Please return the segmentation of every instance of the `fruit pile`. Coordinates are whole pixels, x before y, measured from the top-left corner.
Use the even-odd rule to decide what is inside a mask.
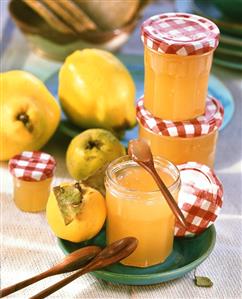
[[[66,183],[54,187],[50,195],[46,209],[47,219],[53,231],[58,237],[75,242],[79,242],[91,238],[99,232],[103,225],[106,217],[104,178],[105,169],[110,162],[116,158],[125,154],[125,149],[116,136],[126,129],[135,126],[135,86],[133,80],[125,66],[113,55],[105,51],[93,49],[86,49],[81,51],[77,51],[70,55],[60,69],[58,92],[62,109],[71,122],[80,127],[81,133],[71,140],[66,151],[66,165],[71,176],[76,180],[72,183]],[[0,74],[1,97],[0,102],[0,116],[1,120],[0,133],[1,144],[0,161],[8,160],[24,151],[33,151],[40,150],[51,138],[55,132],[61,120],[61,109],[56,101],[42,82],[31,74],[20,70],[15,70]]]

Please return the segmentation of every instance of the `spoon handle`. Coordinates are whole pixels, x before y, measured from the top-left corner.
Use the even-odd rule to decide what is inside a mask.
[[[17,291],[26,287],[43,279],[47,277],[52,275],[53,274],[49,271],[45,271],[35,276],[22,281],[10,286],[5,288],[1,290],[0,291],[0,298],[4,297]]]
[[[35,295],[29,298],[30,299],[41,299],[46,297],[50,295],[58,290],[71,282],[76,279],[83,274],[89,272],[89,269],[85,268],[79,270],[67,277],[54,284],[47,288]]]
[[[166,200],[169,206],[173,212],[180,223],[183,227],[187,228],[187,223],[183,214],[178,206],[177,202],[174,199],[169,190],[164,183],[157,172],[155,168],[156,167],[152,167],[152,172],[147,166],[147,169],[153,177],[157,184],[159,188]]]
[[[89,263],[91,259],[93,259],[101,250],[101,248],[96,246],[86,246],[71,253],[67,256],[60,262],[51,268],[39,274],[10,286],[0,290],[0,298],[1,298],[17,291],[26,287],[43,279],[54,275],[68,272],[73,271],[79,269]]]
[[[106,247],[88,264],[83,268],[56,283],[30,298],[28,299],[41,299],[46,297],[58,290],[79,277],[84,274],[92,271],[100,269],[118,262],[132,253],[136,249],[138,242],[137,238],[131,237],[127,237],[116,241]]]

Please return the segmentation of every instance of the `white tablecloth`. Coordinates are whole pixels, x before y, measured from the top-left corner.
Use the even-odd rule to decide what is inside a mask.
[[[234,97],[236,108],[234,116],[231,122],[221,133],[219,139],[215,169],[225,188],[224,205],[216,225],[217,237],[215,249],[206,261],[197,268],[197,275],[209,276],[214,283],[213,288],[199,288],[194,285],[192,272],[177,280],[151,286],[130,286],[114,285],[98,280],[89,274],[78,279],[51,296],[53,298],[169,298],[175,299],[182,298],[202,298],[235,299],[242,298],[242,197],[241,162],[242,158],[241,117],[242,112],[241,107],[242,82],[240,73],[227,70],[222,68],[214,67],[213,71],[230,89]],[[1,288],[27,278],[47,269],[63,258],[63,254],[57,243],[56,239],[47,225],[44,213],[31,214],[21,212],[14,204],[12,198],[12,182],[6,163],[1,163],[0,175],[1,203]],[[23,36],[14,26],[7,13],[7,0],[2,0],[0,13],[1,29],[1,70],[20,69],[28,70],[44,80],[61,65],[61,64],[40,58],[31,52]],[[43,149],[56,157],[58,165],[54,184],[69,179],[65,164],[65,151],[68,141],[57,136]],[[45,280],[9,296],[11,298],[26,298],[36,293],[60,279],[60,275]],[[142,45],[139,39],[139,28],[135,32],[123,49],[123,53],[143,53]],[[164,10],[173,10],[173,2],[165,1],[158,1],[146,9],[144,18]]]

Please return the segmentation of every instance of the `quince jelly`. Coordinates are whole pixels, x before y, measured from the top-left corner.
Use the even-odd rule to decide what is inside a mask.
[[[144,44],[144,63],[145,69],[144,92],[144,102],[145,108],[151,112],[156,117],[169,120],[178,121],[182,121],[192,119],[204,113],[205,109],[209,75],[212,63],[213,53],[218,45],[219,33],[218,27],[211,21],[200,16],[183,13],[165,13],[160,15],[152,16],[143,23],[141,32],[141,37]]]
[[[113,161],[109,166],[107,170],[106,183],[107,224],[106,228],[107,242],[109,244],[119,239],[130,236],[136,237],[139,243],[137,249],[128,257],[121,261],[122,264],[131,266],[142,267],[148,267],[165,261],[172,251],[173,246],[175,219],[174,215],[150,174],[136,163],[130,160],[128,156],[124,156]],[[169,189],[176,201],[178,201],[178,194],[180,187],[180,177],[178,169],[170,162],[160,157],[155,157],[155,166],[161,177]]]
[[[37,212],[45,210],[50,191],[51,181],[52,181],[53,175],[55,169],[56,163],[53,157],[46,153],[34,151],[33,152],[25,151],[18,155],[17,155],[10,159],[9,164],[9,169],[13,177],[13,198],[15,203],[18,208],[26,212]]]
[[[203,136],[186,138],[179,137],[165,136],[161,136],[157,134],[152,132],[140,124],[139,129],[139,137],[145,139],[149,144],[153,155],[157,155],[162,156],[168,159],[173,163],[177,165],[190,161],[201,163],[213,168],[215,158],[217,138],[218,138],[218,130],[215,131]]]
[[[142,138],[146,140],[150,146],[153,155],[163,156],[174,164],[182,164],[191,161],[197,162],[201,164],[205,164],[212,168],[214,163],[216,149],[216,145],[218,137],[218,131],[222,124],[224,113],[223,105],[216,99],[208,95],[206,103],[206,110],[204,114],[196,118],[189,121],[180,122],[174,122],[156,118],[144,108],[144,101],[142,97],[138,102],[137,107],[137,118],[139,126],[139,138]]]
[[[206,101],[208,82],[212,61],[213,51],[202,55],[196,55],[183,57],[178,55],[156,53],[145,46],[144,56],[145,70],[144,93],[144,104],[147,110],[157,117],[178,121],[192,119],[204,113]]]
[[[24,211],[29,212],[37,212],[45,210],[50,191],[50,189],[52,178],[50,178],[40,181],[32,182],[34,181],[25,181],[14,177],[13,180],[14,185],[13,198],[15,203],[18,208]]]

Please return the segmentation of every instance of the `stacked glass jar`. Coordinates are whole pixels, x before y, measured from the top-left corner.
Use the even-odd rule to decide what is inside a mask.
[[[181,13],[167,13],[151,17],[143,23],[141,36],[144,44],[144,58],[145,72],[144,95],[137,103],[137,118],[139,125],[139,136],[148,140],[154,155],[163,156],[177,165],[188,161],[195,161],[213,167],[218,131],[222,123],[223,117],[223,108],[220,102],[211,96],[207,96],[208,82],[214,51],[218,45],[219,30],[215,24],[208,20],[196,15]]]

